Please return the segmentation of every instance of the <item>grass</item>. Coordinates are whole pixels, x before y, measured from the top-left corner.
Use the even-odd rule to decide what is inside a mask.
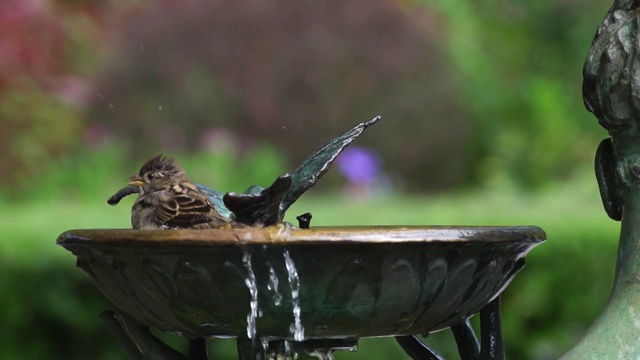
[[[519,191],[506,186],[435,195],[381,195],[359,202],[342,192],[320,193],[312,191],[304,196],[289,210],[287,220],[296,224],[295,215],[310,211],[313,215],[312,226],[348,225],[538,225],[546,231],[548,239],[527,256],[527,265],[504,294],[503,316],[508,355],[512,358],[544,359],[559,355],[575,343],[598,313],[606,300],[613,271],[619,224],[607,218],[602,208],[593,176],[586,172],[565,183],[554,184],[530,193]],[[5,266],[21,269],[75,268],[75,257],[54,244],[56,237],[66,230],[77,228],[130,228],[129,213],[133,198],[124,199],[116,208],[108,206],[105,199],[116,189],[102,189],[98,195],[67,199],[0,203],[0,258]],[[338,359],[397,358],[401,353],[392,340],[361,340],[360,351],[339,353]],[[448,342],[443,353],[451,352],[450,340],[437,333],[430,343]]]

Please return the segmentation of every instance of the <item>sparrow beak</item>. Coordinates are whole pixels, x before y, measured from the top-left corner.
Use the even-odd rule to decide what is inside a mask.
[[[132,175],[128,180],[128,184],[133,186],[142,187],[145,183],[142,178],[138,175]]]

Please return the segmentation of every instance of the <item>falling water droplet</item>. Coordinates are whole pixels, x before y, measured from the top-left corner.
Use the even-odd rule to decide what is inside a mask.
[[[277,306],[281,306],[282,296],[279,291],[279,280],[277,276],[273,267],[272,266],[270,267],[269,280],[267,286],[268,290],[273,291],[273,298],[274,304]]]
[[[290,341],[284,341],[284,355],[285,359],[287,359],[291,358],[292,349],[292,345]]]
[[[288,278],[291,290],[291,296],[292,300],[294,321],[291,325],[290,329],[295,341],[304,341],[304,328],[301,321],[301,310],[299,296],[300,283],[295,264],[289,254],[288,250],[284,250],[284,253],[283,253],[288,274]]]
[[[250,307],[250,311],[247,317],[247,335],[249,339],[254,339],[256,332],[256,319],[258,315],[258,292],[255,275],[252,268],[251,261],[251,256],[246,249],[243,249],[243,261],[244,265],[247,270],[247,278],[245,278],[245,284],[249,290],[251,296]]]

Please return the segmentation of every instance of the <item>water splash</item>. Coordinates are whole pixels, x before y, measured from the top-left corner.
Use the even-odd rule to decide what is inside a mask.
[[[270,265],[269,276],[269,280],[267,286],[268,290],[273,291],[273,298],[274,304],[277,306],[281,306],[282,296],[279,291],[279,280],[275,272],[274,268]]]
[[[247,317],[247,335],[249,339],[253,339],[256,334],[256,319],[258,315],[258,290],[255,275],[251,263],[251,254],[245,249],[243,249],[243,256],[242,260],[244,265],[247,270],[247,276],[245,279],[245,284],[249,290],[251,296],[250,307],[250,311]]]
[[[300,283],[297,271],[294,263],[287,250],[285,249],[283,253],[288,274],[288,278],[291,290],[291,296],[292,300],[294,321],[290,326],[290,330],[294,337],[295,341],[304,341],[304,328],[301,321],[301,310],[299,296]]]

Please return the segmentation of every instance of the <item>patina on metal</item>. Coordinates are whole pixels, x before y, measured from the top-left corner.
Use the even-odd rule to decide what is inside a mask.
[[[222,337],[237,337],[246,358],[264,358],[261,341],[294,341],[314,345],[327,339],[352,342],[362,337],[424,334],[452,327],[469,353],[501,352],[501,339],[484,339],[481,351],[466,320],[492,303],[497,307],[497,298],[524,264],[524,255],[546,238],[544,232],[536,227],[321,227],[301,230],[285,224],[271,227],[215,230],[74,230],[63,233],[56,242],[78,256],[77,265],[85,271],[103,293],[124,315],[104,314],[105,321],[141,332],[150,327],[196,339]],[[300,306],[298,318],[303,334],[300,339],[292,329],[296,321],[295,302]],[[292,289],[291,265],[295,267],[299,289]],[[482,320],[488,327],[499,326],[499,319]],[[247,279],[254,279],[255,293],[247,285]],[[153,341],[142,340],[147,348],[154,349]],[[411,338],[398,338],[401,344],[416,340]],[[489,310],[483,316],[495,316],[498,312]],[[252,310],[259,309],[260,316],[251,317]],[[503,357],[485,355],[483,359],[498,359]],[[422,352],[419,358],[428,359]]]
[[[638,40],[640,21],[640,1],[623,0],[614,2],[597,31],[596,35],[584,66],[583,95],[587,109],[595,115],[602,126],[607,129],[611,137],[602,141],[596,155],[596,173],[605,210],[612,219],[622,221],[614,282],[607,305],[583,339],[565,355],[563,359],[637,359],[640,355],[640,283],[640,44]]]

